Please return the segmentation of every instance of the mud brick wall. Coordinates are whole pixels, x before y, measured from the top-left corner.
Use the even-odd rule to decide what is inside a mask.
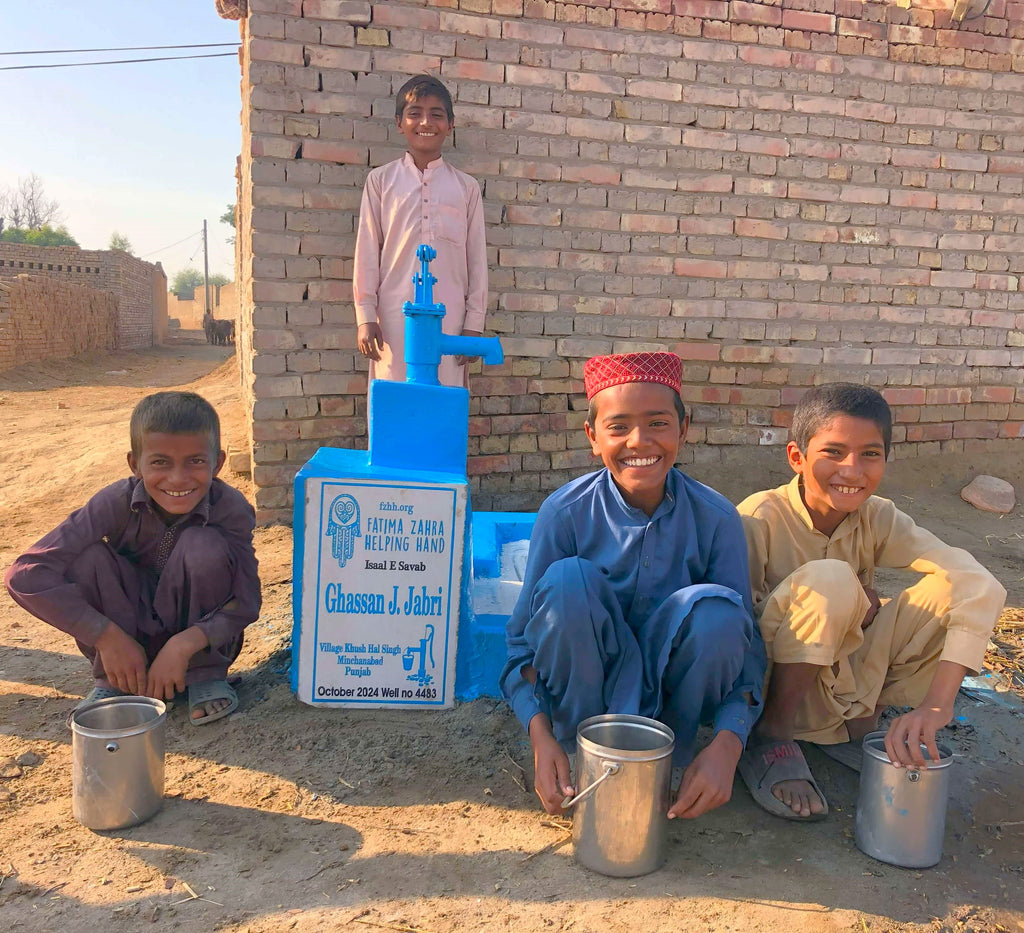
[[[578,4],[537,0],[250,0],[243,36],[243,151],[240,167],[240,269],[244,381],[251,407],[253,471],[261,520],[289,520],[291,477],[319,445],[365,445],[365,366],[356,351],[350,280],[360,192],[367,171],[403,153],[394,125],[394,92],[412,73],[439,73],[456,97],[456,126],[449,160],[479,179],[485,196],[491,289],[488,325],[505,343],[506,363],[473,376],[470,467],[476,508],[534,508],[550,490],[593,465],[583,431],[582,364],[593,353],[670,349],[684,358],[684,394],[695,419],[681,462],[710,482],[722,467],[779,461],[790,408],[808,385],[840,379],[880,386],[896,410],[897,457],[1016,446],[1024,432],[1024,300],[1019,287],[1024,264],[1024,5],[992,0],[985,15],[957,25],[948,0],[781,0],[595,0]]]
[[[117,323],[117,301],[111,293],[84,286],[36,276],[20,275],[12,278],[0,278],[0,371],[22,364],[69,357],[92,350],[109,350],[115,348]]]
[[[156,337],[166,326],[166,304],[160,302],[156,295],[166,293],[166,277],[159,263],[149,263],[121,251],[104,251],[84,250],[73,247],[46,247],[0,242],[0,277],[10,277],[21,274],[48,278],[61,282],[81,285],[113,294],[117,303],[117,349],[134,349],[152,346]]]

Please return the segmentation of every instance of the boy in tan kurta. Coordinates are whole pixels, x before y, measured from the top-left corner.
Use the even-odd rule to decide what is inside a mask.
[[[980,670],[989,637],[1006,597],[1002,585],[966,551],[947,545],[885,499],[873,495],[883,475],[891,438],[891,415],[884,399],[872,389],[850,384],[832,384],[809,390],[796,408],[787,455],[796,476],[788,485],[751,495],[738,506],[747,538],[753,601],[770,660],[765,711],[750,746],[744,777],[759,803],[771,812],[792,819],[820,819],[828,810],[823,794],[810,777],[778,780],[779,746],[799,739],[819,743],[824,751],[856,768],[860,740],[877,726],[879,714],[889,705],[913,707],[888,727],[885,749],[894,764],[924,766],[923,744],[933,759],[938,758],[934,735],[952,719],[954,698],[966,673]],[[906,569],[922,574],[921,579],[882,606],[872,588],[875,567]]]

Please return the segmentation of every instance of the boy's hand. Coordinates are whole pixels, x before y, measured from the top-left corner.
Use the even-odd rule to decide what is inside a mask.
[[[114,688],[128,694],[141,695],[146,694],[147,682],[147,660],[144,648],[115,624],[111,621],[94,644],[106,677]]]
[[[185,690],[185,677],[189,662],[195,653],[208,646],[209,642],[202,630],[194,626],[188,628],[169,639],[157,655],[150,667],[147,695],[164,700],[173,699],[176,693]]]
[[[924,743],[933,762],[940,761],[940,756],[936,743],[936,733],[951,721],[953,714],[952,706],[947,708],[922,706],[895,719],[891,724],[885,736],[885,748],[891,762],[898,767],[910,767],[923,768],[927,767],[927,761],[920,748]]]
[[[730,801],[736,768],[744,746],[737,734],[724,729],[715,735],[711,743],[700,752],[684,772],[676,800],[668,812],[668,818],[695,818]]]
[[[873,588],[867,586],[863,586],[864,591],[869,600],[870,605],[861,624],[861,628],[865,629],[872,623],[880,608],[881,604],[878,594]]]
[[[362,355],[374,361],[379,361],[381,351],[384,345],[383,335],[379,323],[366,323],[358,326],[357,333],[357,345]]]
[[[564,814],[561,804],[565,797],[574,795],[575,791],[571,783],[570,767],[568,757],[552,733],[549,718],[543,714],[536,714],[530,722],[529,727],[530,738],[534,753],[535,777],[535,790],[546,811],[551,814]]]
[[[456,362],[460,365],[464,365],[471,361],[480,358],[477,356],[472,356],[458,355],[456,358]],[[473,337],[478,337],[482,336],[482,332],[466,329],[462,330],[462,336]]]

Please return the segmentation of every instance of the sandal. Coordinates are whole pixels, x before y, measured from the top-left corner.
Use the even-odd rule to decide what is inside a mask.
[[[768,738],[756,739],[751,738],[738,763],[738,770],[754,801],[771,814],[785,819],[803,822],[820,821],[828,815],[828,805],[825,797],[812,775],[803,753],[795,741],[787,741]],[[823,811],[803,816],[773,795],[772,787],[785,780],[803,780],[808,782],[823,804]]]
[[[201,726],[223,718],[229,715],[237,709],[239,704],[237,693],[225,679],[190,684],[187,688],[189,720],[193,726]],[[214,713],[198,718],[193,718],[192,713],[204,704],[219,699],[226,699],[230,701],[224,708]]]

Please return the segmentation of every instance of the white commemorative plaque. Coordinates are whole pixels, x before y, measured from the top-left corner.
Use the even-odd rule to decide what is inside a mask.
[[[453,704],[457,632],[462,589],[462,563],[467,491],[465,484],[431,484],[370,479],[333,479],[309,477],[305,485],[305,519],[301,589],[301,617],[297,696],[305,703],[368,707],[449,707]]]

